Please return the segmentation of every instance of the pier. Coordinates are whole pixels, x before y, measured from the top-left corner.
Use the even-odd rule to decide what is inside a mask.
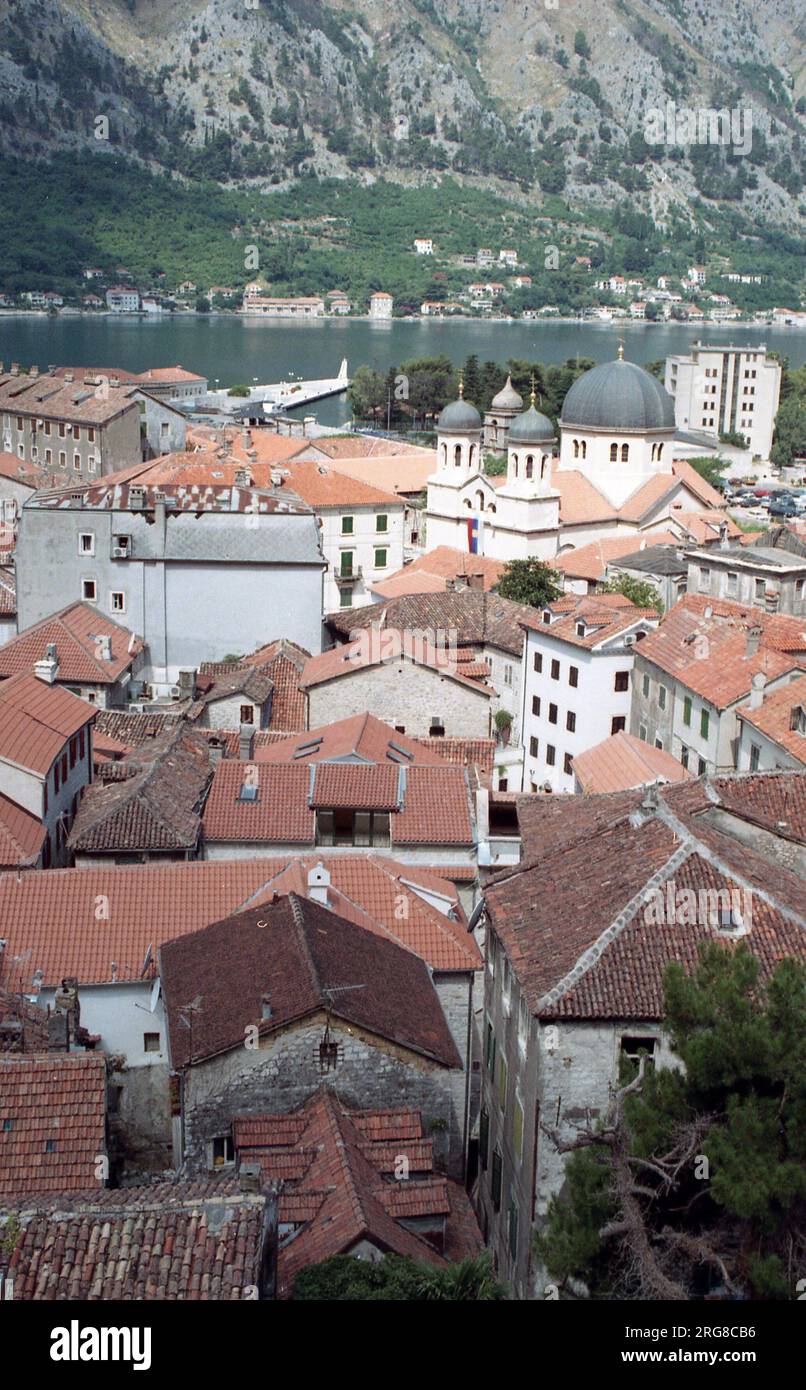
[[[209,391],[195,405],[196,410],[215,410],[224,413],[243,412],[244,407],[253,406],[258,407],[268,416],[344,393],[350,385],[346,357],[341,362],[337,377],[302,381],[283,381],[271,384],[255,384],[247,395],[229,395],[229,388]]]

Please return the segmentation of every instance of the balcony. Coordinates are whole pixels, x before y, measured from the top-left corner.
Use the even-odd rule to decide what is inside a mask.
[[[354,584],[362,578],[362,567],[354,565],[348,566],[343,565],[338,567],[333,566],[333,578],[338,586]]]

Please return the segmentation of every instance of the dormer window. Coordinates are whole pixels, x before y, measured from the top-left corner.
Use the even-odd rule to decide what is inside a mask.
[[[801,705],[795,707],[791,710],[790,723],[790,729],[806,737],[806,707]]]
[[[584,621],[578,621],[576,625],[576,633],[578,637],[585,637],[586,633],[586,625]]]
[[[549,625],[552,620],[552,615],[550,609],[544,609],[542,615],[542,620],[544,624]]]
[[[237,799],[242,802],[248,802],[255,803],[258,799],[258,785],[253,782],[243,782],[240,788],[239,794]]]

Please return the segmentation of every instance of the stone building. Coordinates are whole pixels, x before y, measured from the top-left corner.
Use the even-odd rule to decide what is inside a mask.
[[[101,390],[94,379],[85,381],[82,374],[67,373],[63,376],[40,373],[35,367],[26,375],[13,363],[9,373],[0,365],[0,437],[2,450],[45,470],[60,473],[70,481],[87,482],[137,462],[141,457],[139,406],[117,384]]]
[[[778,613],[802,618],[806,616],[806,543],[785,527],[774,527],[759,543],[745,546],[728,540],[726,534],[719,545],[688,551],[688,588],[693,592],[708,595],[717,600],[727,600],[770,613]]]
[[[561,801],[535,799],[518,804],[525,852],[522,866],[495,874],[486,888],[487,945],[482,1092],[476,1209],[500,1277],[509,1281],[516,1299],[544,1298],[550,1278],[535,1262],[531,1238],[545,1223],[550,1201],[562,1192],[566,1159],[548,1132],[557,1129],[563,1142],[604,1114],[621,1069],[646,1051],[657,1067],[675,1063],[664,1028],[663,973],[670,960],[692,969],[701,944],[718,940],[729,950],[740,941],[758,954],[763,978],[782,955],[805,959],[806,777],[784,773],[770,776],[725,778]],[[694,895],[696,910],[682,911],[682,889]],[[753,912],[754,892],[764,895],[758,923]]]
[[[728,601],[712,600],[706,594],[689,592],[663,617],[657,630],[636,647],[629,732],[678,758],[684,766],[699,776],[707,772],[736,770],[740,732],[739,711],[760,704],[765,690],[771,694],[806,668],[806,638],[801,620]]]
[[[315,903],[292,894],[163,945],[158,956],[166,1007],[171,1067],[179,1079],[179,1111],[174,1124],[175,1162],[201,1173],[233,1160],[231,1129],[233,1116],[271,1111],[286,1115],[305,1103],[326,1077],[336,1085],[343,1103],[363,1109],[405,1104],[421,1111],[439,1159],[451,1175],[461,1177],[464,1170],[464,1140],[468,1102],[468,1075],[427,968],[417,956]]]

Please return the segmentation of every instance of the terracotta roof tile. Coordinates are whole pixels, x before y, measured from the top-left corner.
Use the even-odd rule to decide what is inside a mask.
[[[13,1280],[15,1300],[169,1300],[194,1301],[244,1299],[259,1285],[264,1197],[231,1193],[221,1184],[209,1183],[207,1196],[191,1195],[203,1184],[179,1183],[110,1192],[59,1205],[58,1211],[27,1210],[20,1213],[21,1229],[9,1258],[8,1277]]]
[[[417,558],[394,575],[373,585],[373,592],[388,600],[406,595],[444,592],[448,583],[474,576],[486,592],[492,589],[499,581],[504,569],[504,562],[481,556],[468,554],[452,547],[440,546]]]
[[[0,1198],[84,1190],[100,1183],[96,1175],[97,1158],[106,1153],[106,1057],[102,1054],[52,1054],[37,1056],[0,1053]]]
[[[245,1026],[261,1018],[263,995],[271,994],[271,1016],[258,1025],[262,1037],[321,1011],[451,1068],[462,1065],[426,965],[415,954],[335,914],[316,902],[292,894],[165,943],[159,949],[159,966],[168,1023],[172,1067],[186,1066],[189,1033],[180,1016],[187,1001],[201,994],[205,1004],[194,1020],[193,1057],[195,1063],[242,1045]],[[330,987],[346,978],[363,982],[360,990],[330,993]]]
[[[523,645],[521,622],[534,611],[529,608],[484,591],[465,589],[458,592],[443,592],[431,594],[414,594],[365,606],[349,612],[339,612],[328,616],[327,623],[331,630],[345,640],[375,625],[402,632],[430,634],[432,643],[436,643],[441,636],[447,651],[460,662],[463,655],[472,660],[472,652],[463,652],[464,648],[479,649],[490,645],[520,658]]]
[[[113,684],[131,667],[135,659],[143,650],[143,642],[129,631],[88,604],[78,602],[27,629],[0,648],[0,677],[6,677],[22,671],[31,671],[35,663],[45,657],[47,644],[56,644],[59,667],[57,679],[62,682]],[[98,637],[109,637],[111,658],[107,660],[100,655]]]
[[[334,904],[345,917],[360,912],[359,921],[420,954],[435,969],[474,968],[479,959],[473,938],[464,930],[464,916],[452,882],[439,870],[410,865],[371,852],[351,854],[318,854],[303,859],[237,860],[54,870],[43,873],[0,875],[0,915],[9,958],[26,958],[24,985],[30,991],[35,973],[41,969],[46,987],[74,974],[82,984],[141,978],[148,947],[152,947],[151,977],[154,973],[153,953],[162,942],[271,899],[272,894],[307,890],[307,872],[321,862],[330,870]],[[425,901],[417,888],[443,896],[455,915],[451,921]],[[409,900],[409,915],[403,922],[394,916],[401,894]],[[96,914],[99,896],[109,900],[109,919],[99,920]],[[475,874],[472,865],[449,871]]]
[[[37,818],[2,794],[0,794],[0,869],[32,866],[37,863],[47,835],[45,827]]]
[[[574,757],[573,768],[583,793],[588,794],[621,791],[657,781],[683,781],[691,779],[693,775],[665,750],[656,748],[622,730]]]
[[[107,784],[95,782],[86,791],[72,826],[68,842],[75,853],[155,852],[196,849],[201,829],[201,811],[212,774],[207,740],[199,734],[179,727],[109,767],[108,774],[116,780]]]
[[[291,737],[265,744],[255,743],[255,761],[267,762],[319,763],[345,759],[406,765],[416,762],[433,765],[455,760],[441,757],[437,745],[448,740],[417,740],[399,734],[390,726],[367,712],[349,717]]]
[[[84,701],[57,685],[51,685],[24,671],[0,683],[0,758],[28,769],[40,775],[46,774],[71,737],[92,723],[96,711]]]

